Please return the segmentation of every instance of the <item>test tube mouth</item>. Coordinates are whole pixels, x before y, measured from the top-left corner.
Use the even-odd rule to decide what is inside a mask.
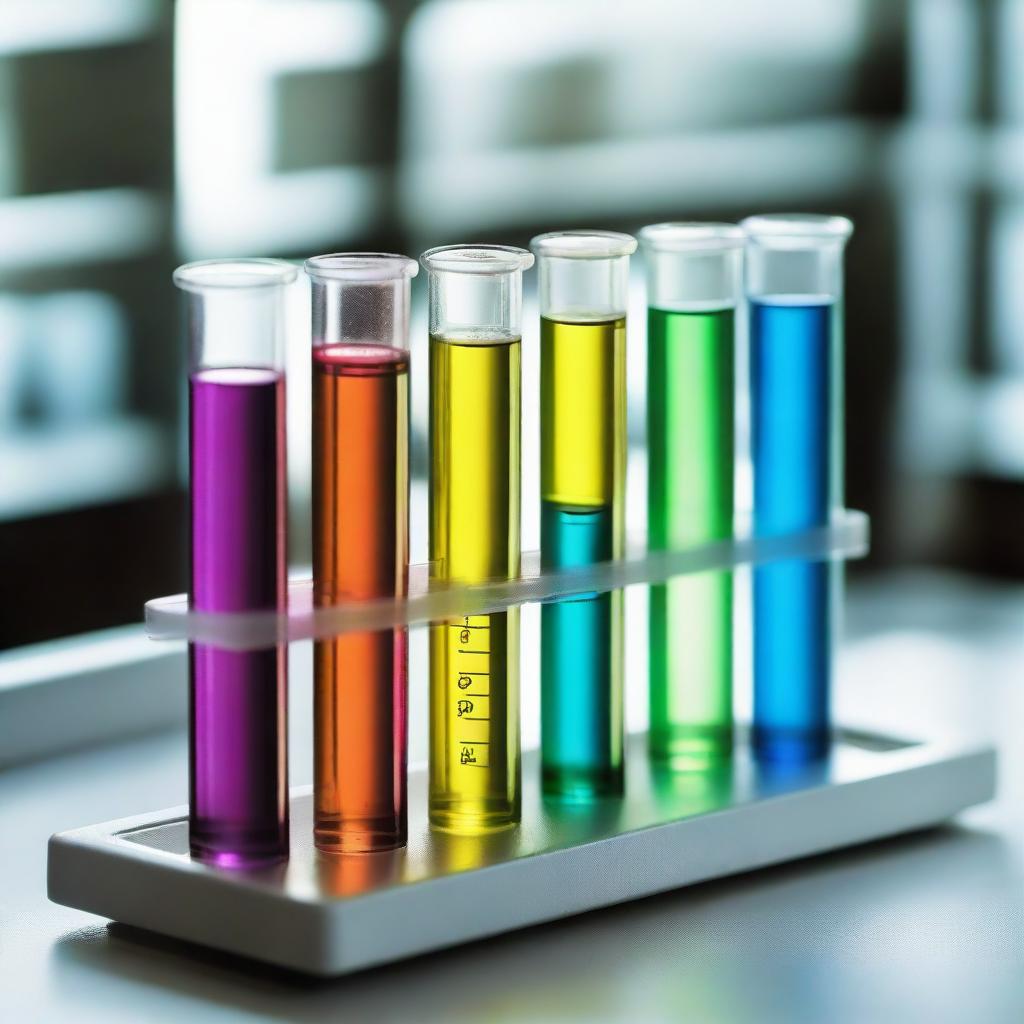
[[[768,214],[749,217],[739,223],[747,239],[765,248],[790,249],[812,249],[830,246],[843,246],[853,233],[853,223],[846,217],[831,215],[805,214]]]
[[[202,292],[213,289],[245,289],[275,287],[286,285],[295,281],[298,271],[295,266],[283,260],[260,258],[241,258],[237,259],[215,259],[192,262],[178,267],[173,274],[173,282],[185,291]]]
[[[401,254],[366,252],[354,253],[335,253],[320,255],[307,259],[304,264],[304,270],[311,278],[322,281],[336,281],[358,283],[374,283],[414,278],[418,273],[419,267],[415,260]]]
[[[731,223],[701,222],[665,222],[644,227],[639,234],[644,248],[652,252],[710,254],[741,249],[746,242],[746,235],[739,225]]]
[[[458,244],[436,247],[428,250],[421,255],[420,262],[429,273],[441,272],[492,276],[527,270],[534,264],[534,255],[527,250],[511,246],[479,244]]]
[[[535,237],[530,241],[530,247],[537,256],[567,259],[596,260],[617,258],[630,255],[636,251],[638,243],[634,237],[624,233],[601,230],[570,230],[546,233]]]

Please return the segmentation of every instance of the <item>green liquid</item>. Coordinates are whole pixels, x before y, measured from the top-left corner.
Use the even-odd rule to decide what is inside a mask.
[[[651,550],[686,548],[733,536],[735,343],[733,309],[688,312],[648,309],[648,531]],[[650,740],[652,756],[683,766],[706,764],[730,753],[732,742],[732,574],[711,572],[681,577],[651,588],[650,627]]]

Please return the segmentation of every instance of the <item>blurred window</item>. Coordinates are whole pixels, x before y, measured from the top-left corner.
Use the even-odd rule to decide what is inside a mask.
[[[848,258],[848,500],[875,516],[876,560],[925,559],[995,569],[993,552],[1023,503],[1024,311],[1016,282],[1024,265],[1024,211],[1020,169],[1024,107],[1024,0],[805,0],[635,1],[626,8],[613,0],[138,0],[6,0],[0,38],[0,560],[21,585],[0,597],[0,646],[138,619],[144,598],[185,588],[183,357],[178,304],[169,273],[184,259],[262,254],[299,260],[315,251],[368,248],[410,252],[463,238],[524,244],[539,229],[598,225],[629,230],[659,219],[732,219],[765,209],[825,209],[854,216],[858,229]],[[294,561],[308,561],[309,405],[306,296],[300,285],[294,296],[288,419]],[[422,281],[414,291],[414,465],[422,471],[426,449]],[[643,315],[631,321],[631,438],[643,438]],[[980,515],[1000,524],[981,547],[970,531]],[[528,443],[523,479],[536,472]]]

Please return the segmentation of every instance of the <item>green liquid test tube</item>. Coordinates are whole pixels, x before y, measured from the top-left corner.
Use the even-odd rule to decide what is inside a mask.
[[[648,270],[648,545],[653,550],[677,550],[726,539],[734,534],[735,310],[740,297],[743,235],[735,225],[674,223],[649,226],[640,233]],[[651,588],[649,628],[650,747],[653,758],[679,768],[703,768],[731,754],[733,731],[733,592],[731,572],[707,572],[678,577]]]

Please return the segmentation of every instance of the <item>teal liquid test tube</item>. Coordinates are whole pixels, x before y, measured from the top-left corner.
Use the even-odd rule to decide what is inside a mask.
[[[734,527],[736,309],[741,299],[744,235],[737,225],[712,223],[663,223],[644,228],[639,235],[644,249],[648,294],[647,440],[648,444],[648,545],[651,550],[676,550],[729,539]],[[649,622],[650,751],[653,758],[674,768],[708,768],[730,755],[733,741],[733,577],[729,572],[707,572],[676,578],[651,588]]]
[[[747,236],[746,272],[750,325],[751,445],[754,481],[754,531],[757,536],[773,536],[826,526],[843,501],[842,332],[843,254],[853,226],[847,218],[815,215],[771,215],[748,218],[741,224]],[[800,763],[825,756],[830,746],[830,698],[834,628],[841,569],[825,562],[787,561],[756,567],[753,580],[754,700],[753,739],[755,754],[762,763]]]
[[[629,259],[638,244],[630,235],[601,231],[566,231],[537,236],[530,245],[538,259],[541,324],[541,556],[544,569],[570,569],[623,556],[626,452],[626,323]],[[619,592],[575,595],[543,606],[541,616],[541,739],[543,791],[546,797],[579,802],[623,793],[623,594]]]

